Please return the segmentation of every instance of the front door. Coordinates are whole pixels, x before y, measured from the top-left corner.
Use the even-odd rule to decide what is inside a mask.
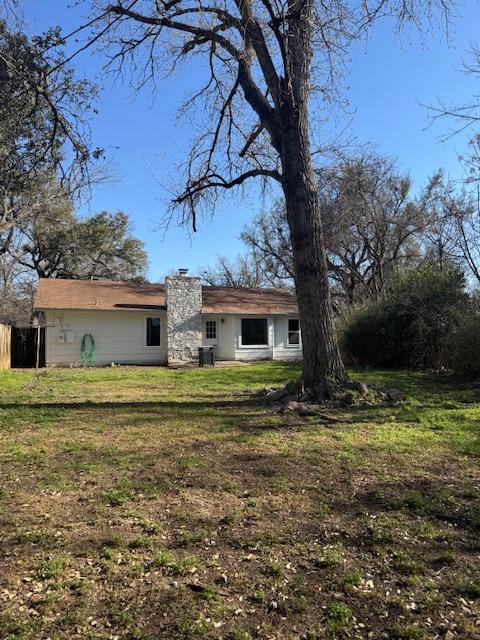
[[[220,352],[218,334],[218,324],[217,320],[213,319],[204,320],[203,331],[203,344],[206,346],[212,346],[216,347],[216,358],[220,357]]]

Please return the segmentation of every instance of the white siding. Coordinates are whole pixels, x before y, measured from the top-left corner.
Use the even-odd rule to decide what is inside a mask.
[[[122,364],[165,364],[167,359],[166,311],[75,311],[65,310],[63,311],[49,311],[47,315],[46,350],[47,365],[62,365],[66,366],[80,362],[81,356],[80,352],[82,339],[85,334],[90,334],[94,337],[96,354],[94,365],[101,366],[113,363]],[[146,317],[161,317],[161,343],[159,347],[146,347]],[[59,344],[58,339],[59,333],[67,330],[73,332],[74,341],[70,344]]]
[[[49,311],[47,315],[46,350],[47,365],[56,365],[67,366],[80,362],[81,341],[85,334],[90,334],[94,337],[96,349],[95,366],[109,365],[113,362],[119,364],[166,364],[167,358],[166,311],[78,311]],[[302,347],[287,345],[288,316],[256,316],[268,319],[268,345],[264,347],[241,346],[241,315],[209,315],[203,317],[203,321],[209,318],[217,320],[219,359],[226,360],[260,360],[265,359],[288,360],[302,360]],[[161,347],[146,347],[146,317],[159,316],[161,320]],[[73,332],[74,342],[62,344],[58,343],[58,333],[69,330]]]
[[[277,360],[301,360],[303,356],[302,348],[301,344],[293,346],[288,345],[288,316],[276,316],[274,323],[274,341],[273,358]]]
[[[202,320],[202,344],[206,345],[216,343],[217,347],[217,358],[220,360],[235,360],[235,316],[223,315],[204,314]],[[217,324],[217,340],[215,341],[206,339],[205,329],[207,320],[215,320]]]
[[[266,359],[289,360],[301,360],[303,356],[302,351],[302,346],[288,346],[288,316],[274,316],[206,315],[203,318],[203,342],[208,343],[205,339],[205,322],[208,318],[217,320],[218,342],[218,359],[223,360],[261,360]],[[242,317],[251,317],[266,318],[268,322],[268,346],[243,346],[241,342],[241,323]]]
[[[235,360],[235,319],[231,316],[220,316],[217,325],[219,332],[220,358],[224,360]]]

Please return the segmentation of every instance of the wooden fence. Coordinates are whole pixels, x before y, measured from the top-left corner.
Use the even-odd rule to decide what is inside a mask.
[[[12,327],[11,332],[11,366],[14,368],[32,368],[36,366],[37,356],[39,360],[37,364],[41,367],[45,367],[45,328],[29,327]],[[40,344],[38,345],[38,339],[40,339]]]
[[[0,324],[0,371],[10,369],[11,365],[11,327],[6,325]]]

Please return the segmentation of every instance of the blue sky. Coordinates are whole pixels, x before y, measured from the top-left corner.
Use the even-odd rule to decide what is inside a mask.
[[[98,80],[104,88],[98,105],[99,115],[91,122],[95,145],[112,149],[113,168],[118,178],[116,182],[95,189],[90,200],[81,210],[84,214],[122,209],[130,215],[136,235],[145,242],[150,261],[149,278],[154,281],[161,279],[169,270],[182,266],[194,271],[214,261],[217,254],[233,256],[243,248],[238,237],[242,227],[268,202],[261,203],[258,190],[253,187],[241,196],[230,193],[213,219],[203,222],[195,235],[183,229],[171,227],[166,233],[156,230],[167,206],[168,196],[162,185],[172,183],[177,165],[187,153],[190,138],[188,124],[176,121],[176,110],[197,79],[197,69],[186,67],[172,79],[160,80],[156,97],[146,90],[132,97],[130,87],[104,75],[101,57],[86,53],[74,61],[79,73]],[[448,41],[436,25],[422,40],[412,32],[398,41],[387,24],[376,28],[367,45],[359,45],[353,53],[345,90],[353,116],[348,132],[360,143],[371,143],[382,153],[398,160],[401,169],[413,176],[415,188],[420,188],[434,170],[444,166],[453,178],[460,174],[457,155],[465,151],[470,133],[462,134],[442,143],[438,137],[448,129],[447,121],[429,127],[428,113],[423,104],[435,102],[436,96],[447,102],[463,104],[479,91],[480,79],[462,73],[461,67],[476,39],[480,22],[480,3],[468,0],[458,4],[457,15],[453,20]],[[40,32],[50,26],[60,24],[66,33],[78,25],[81,15],[73,3],[60,0],[24,0],[25,19],[31,32]],[[328,132],[329,123],[320,125]]]

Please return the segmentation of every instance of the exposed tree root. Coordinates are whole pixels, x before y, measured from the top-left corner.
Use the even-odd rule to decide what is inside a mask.
[[[276,389],[265,388],[258,395],[268,402],[280,405],[280,413],[295,412],[305,416],[314,415],[327,418],[332,422],[332,417],[321,413],[325,408],[356,407],[396,403],[405,400],[405,394],[397,389],[381,390],[367,384],[360,380],[340,382],[327,381],[322,389],[305,389],[301,380],[291,380],[283,387]]]

